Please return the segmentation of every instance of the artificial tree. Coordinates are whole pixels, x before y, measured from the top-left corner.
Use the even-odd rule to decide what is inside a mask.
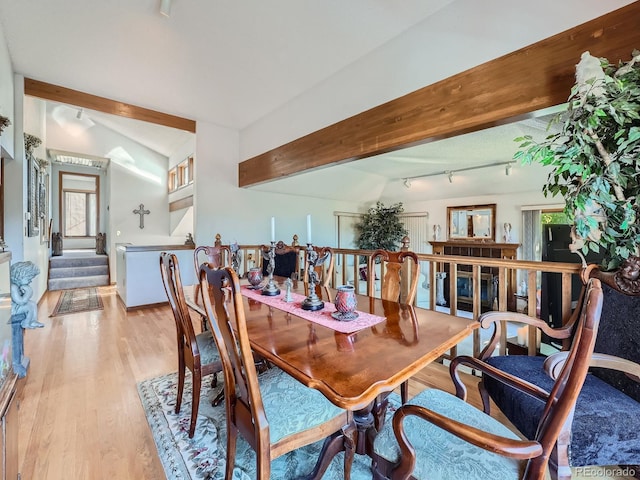
[[[604,254],[603,269],[614,270],[626,259],[640,254],[640,51],[634,50],[631,61],[614,65],[604,58],[596,58],[585,52],[576,68],[576,82],[569,97],[567,111],[556,116],[549,125],[560,127],[539,143],[530,136],[519,137],[520,149],[514,157],[526,163],[537,162],[553,168],[543,189],[545,196],[562,194],[565,202],[565,212],[573,225],[573,242],[570,248],[577,253],[600,252]]]
[[[370,250],[381,249],[395,251],[404,236],[407,235],[407,231],[402,224],[400,220],[400,214],[404,211],[402,202],[387,206],[378,201],[375,206],[370,208],[363,216],[359,223],[354,226],[357,233],[356,246],[360,249]]]

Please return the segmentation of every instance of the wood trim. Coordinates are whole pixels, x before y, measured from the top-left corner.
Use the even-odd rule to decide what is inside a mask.
[[[169,211],[171,212],[193,206],[193,195],[190,195],[190,196],[179,199],[169,203]]]
[[[566,102],[574,80],[575,65],[583,52],[589,50],[593,56],[605,57],[615,64],[619,59],[629,59],[633,50],[640,45],[640,30],[637,25],[640,14],[640,2],[635,2],[622,8],[521,49],[346,119],[240,163],[239,167],[239,187],[245,187],[337,163],[356,160],[406,147],[474,131],[527,117],[532,112]]]
[[[73,105],[110,114],[116,115],[188,131],[195,134],[196,122],[188,119],[148,109],[63,87],[32,79],[24,78],[24,93],[31,96]]]

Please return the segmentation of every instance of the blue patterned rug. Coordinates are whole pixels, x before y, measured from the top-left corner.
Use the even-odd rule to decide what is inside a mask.
[[[224,479],[225,467],[226,426],[224,403],[215,408],[210,404],[222,387],[222,381],[216,389],[210,389],[210,378],[206,379],[203,384],[197,424],[194,437],[189,439],[188,434],[191,406],[191,376],[187,375],[184,396],[180,414],[176,415],[174,411],[177,385],[177,372],[142,381],[138,385],[138,390],[156,445],[167,479],[171,480]],[[280,480],[296,478],[310,472],[313,468],[321,447],[321,442],[297,450],[272,461],[271,478]],[[255,478],[255,453],[244,440],[239,439],[233,480],[251,480]],[[356,455],[351,477],[354,480],[369,480],[371,477],[369,457]],[[323,477],[324,480],[343,480],[343,454],[338,454]],[[392,394],[391,403],[400,404],[397,395]]]

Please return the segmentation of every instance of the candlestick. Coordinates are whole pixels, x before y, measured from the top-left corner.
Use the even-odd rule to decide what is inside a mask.
[[[276,285],[273,280],[273,274],[275,267],[275,241],[272,241],[268,252],[262,251],[263,256],[264,260],[268,261],[267,268],[267,272],[269,276],[268,281],[265,285],[262,290],[262,295],[271,296],[275,296],[280,294],[280,289]],[[272,220],[273,223],[273,217]]]
[[[271,242],[275,242],[275,217],[271,217]]]
[[[301,309],[313,311],[324,309],[324,303],[318,296],[316,292],[316,286],[319,280],[317,272],[315,270],[316,266],[322,265],[329,256],[325,254],[320,259],[317,251],[316,251],[311,243],[307,243],[307,250],[306,248],[307,260],[308,292],[308,296],[303,301],[301,305]]]
[[[310,244],[312,243],[311,226],[311,216],[309,213],[307,216],[307,243]]]

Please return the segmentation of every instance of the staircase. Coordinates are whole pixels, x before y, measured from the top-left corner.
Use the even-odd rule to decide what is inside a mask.
[[[94,250],[68,250],[63,252],[63,256],[54,256],[50,258],[48,284],[48,290],[60,290],[77,288],[109,285],[109,267],[107,255],[97,255]]]

